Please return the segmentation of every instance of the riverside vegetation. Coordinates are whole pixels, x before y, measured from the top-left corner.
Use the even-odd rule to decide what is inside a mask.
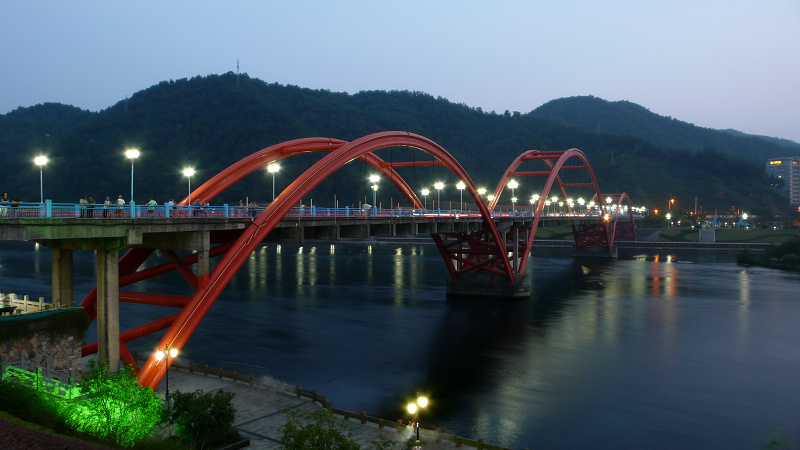
[[[0,384],[0,409],[24,421],[41,426],[58,434],[114,448],[155,449],[201,449],[242,440],[232,428],[236,410],[232,404],[233,394],[220,391],[213,395],[199,391],[192,393],[175,392],[172,407],[166,410],[160,398],[152,389],[140,386],[131,367],[127,365],[114,374],[96,360],[91,360],[87,371],[81,372],[80,397],[74,401],[38,389],[33,385],[18,379],[4,379]]]

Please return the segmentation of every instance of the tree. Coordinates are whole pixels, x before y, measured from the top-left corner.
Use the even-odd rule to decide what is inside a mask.
[[[93,358],[89,363],[89,370],[82,371],[81,391],[83,398],[66,407],[64,413],[69,424],[79,430],[104,439],[108,439],[121,446],[131,446],[137,442],[153,434],[153,426],[160,422],[161,399],[151,388],[140,386],[132,367],[125,366],[115,373],[109,371],[107,365]]]
[[[176,425],[176,434],[185,442],[201,447],[210,439],[231,433],[235,418],[236,410],[231,401],[235,394],[219,390],[215,394],[205,393],[200,389],[191,393],[184,393],[178,390],[171,396],[173,404],[169,413],[169,423]]]

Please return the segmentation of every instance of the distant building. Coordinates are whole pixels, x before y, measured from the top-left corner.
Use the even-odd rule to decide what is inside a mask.
[[[791,206],[800,206],[800,157],[785,157],[767,160],[766,169],[767,174],[783,180],[784,184],[782,192],[789,197]]]

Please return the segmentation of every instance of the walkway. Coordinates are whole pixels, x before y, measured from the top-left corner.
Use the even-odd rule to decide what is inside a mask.
[[[219,389],[236,394],[232,400],[237,411],[234,426],[244,438],[249,438],[253,449],[278,449],[282,433],[281,428],[286,422],[285,410],[320,410],[321,406],[305,398],[298,398],[293,392],[293,387],[273,382],[264,383],[267,387],[251,386],[242,382],[237,383],[217,376],[178,370],[173,366],[169,375],[170,391],[193,392],[200,388],[205,392],[214,392]],[[340,421],[352,430],[354,440],[365,449],[374,448],[371,442],[377,440],[380,435],[399,443],[405,443],[411,436],[411,429],[405,425],[399,433],[395,428],[386,427],[379,429],[377,425],[369,423],[362,425],[357,418],[344,421],[340,417]],[[455,444],[446,440],[436,444],[434,437],[426,437],[423,430],[422,440],[425,441],[425,449],[432,450],[456,448]],[[162,382],[156,391],[164,397],[166,382]]]

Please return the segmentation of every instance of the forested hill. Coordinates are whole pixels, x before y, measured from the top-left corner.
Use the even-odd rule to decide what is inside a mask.
[[[160,82],[100,112],[83,111],[72,106],[49,104],[17,109],[0,117],[0,188],[27,201],[39,200],[39,169],[31,163],[36,154],[45,153],[50,159],[44,170],[44,196],[58,202],[75,202],[83,195],[93,194],[97,201],[121,194],[127,199],[130,187],[130,161],[124,157],[124,149],[137,146],[143,154],[135,163],[136,200],[141,203],[153,196],[159,201],[184,198],[188,180],[180,174],[183,167],[192,166],[198,171],[191,183],[194,188],[226,167],[252,152],[291,139],[316,136],[351,140],[373,132],[399,130],[420,134],[437,142],[455,156],[477,184],[493,188],[510,162],[526,149],[561,150],[576,147],[586,152],[604,192],[628,192],[637,204],[661,206],[673,195],[691,204],[696,196],[701,207],[707,210],[732,208],[772,211],[784,201],[775,195],[763,171],[763,160],[740,161],[723,156],[724,148],[704,148],[700,151],[666,150],[642,138],[586,131],[541,117],[541,111],[528,114],[487,112],[423,93],[403,91],[373,91],[348,94],[267,83],[257,79],[231,73]],[[364,164],[353,162],[312,193],[315,204],[356,204],[369,194]],[[233,203],[245,196],[263,202],[271,198],[271,183],[267,173],[254,173],[213,202]],[[424,167],[402,173],[417,192],[440,179],[452,187],[456,182],[440,168]],[[284,161],[277,183],[279,189],[322,156],[309,154]],[[386,149],[379,155],[387,160],[407,160],[426,157],[418,152]],[[385,205],[401,196],[388,182],[379,191]],[[780,152],[776,143],[759,141],[759,151],[767,155]],[[442,194],[442,200],[459,200],[458,192],[451,188]],[[520,188],[516,194],[525,199],[534,193]],[[751,138],[728,136],[747,142]]]
[[[564,125],[572,126],[591,133],[635,137],[667,150],[680,149],[695,151],[710,148],[731,157],[762,162],[768,158],[800,155],[800,144],[789,140],[750,135],[732,130],[718,130],[699,127],[676,119],[656,114],[637,104],[626,101],[608,101],[591,96],[581,96],[553,100],[530,112],[532,116],[556,121]]]

